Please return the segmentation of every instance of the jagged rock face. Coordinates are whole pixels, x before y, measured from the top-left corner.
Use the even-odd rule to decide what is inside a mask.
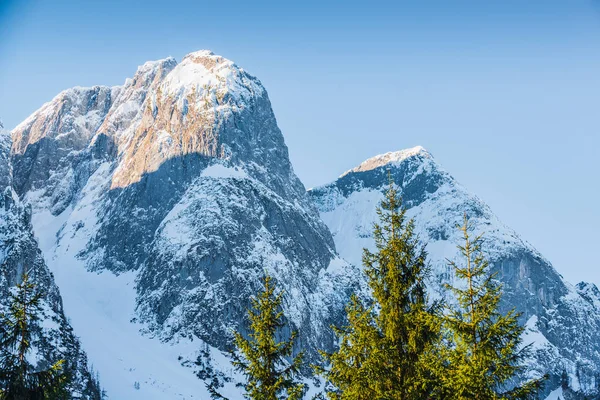
[[[600,291],[596,285],[592,283],[581,282],[576,285],[577,292],[586,300],[597,309],[600,309]]]
[[[77,153],[87,148],[89,143],[107,114],[119,89],[99,86],[89,88],[75,88],[64,91],[13,130],[13,137],[12,154],[15,172],[14,177],[14,186],[19,193],[52,187],[52,190],[60,190],[57,186],[60,182],[52,182],[48,185],[48,179],[57,179],[51,172],[69,169],[69,165],[77,162]],[[64,207],[59,206],[55,212],[60,213]],[[61,177],[67,179],[74,177]]]
[[[446,259],[459,259],[456,246],[461,240],[460,232],[454,227],[462,223],[463,215],[467,214],[477,233],[485,232],[484,250],[504,287],[503,306],[505,310],[515,307],[522,313],[521,321],[527,324],[527,336],[536,341],[532,366],[539,373],[550,372],[554,377],[552,381],[555,385],[562,370],[566,369],[580,388],[591,390],[595,385],[595,376],[600,369],[600,309],[597,302],[599,298],[591,287],[579,284],[579,293],[563,279],[546,259],[508,227],[501,223],[485,203],[471,194],[438,165],[427,151],[419,147],[372,158],[342,175],[333,183],[311,190],[310,194],[320,210],[321,216],[332,232],[339,254],[354,265],[361,262],[359,248],[373,248],[372,225],[377,219],[375,209],[389,185],[388,173],[398,187],[409,216],[415,219],[417,234],[426,244],[433,273],[429,287],[439,296],[447,296],[441,285],[455,279]]]
[[[176,59],[171,58],[161,60],[148,62],[138,68],[132,79],[127,79],[123,87],[115,88],[119,93],[118,99],[109,109],[97,132],[112,138],[122,146],[126,146],[131,140],[133,135],[133,131],[141,117],[140,110],[142,105],[145,101],[149,90],[157,87],[165,76],[177,65]]]
[[[13,160],[15,179],[19,178],[18,194],[32,204],[36,233],[44,236],[42,247],[53,268],[62,269],[58,261],[99,273],[135,276],[135,308],[129,318],[142,323],[144,330],[166,342],[195,337],[223,351],[228,346],[232,328],[244,329],[249,296],[259,288],[261,275],[267,270],[286,292],[284,309],[293,329],[301,330],[298,347],[311,348],[306,359],[316,361],[316,348],[332,349],[334,342],[329,324],[341,322],[343,306],[360,278],[359,270],[337,258],[333,240],[299,179],[295,176],[267,94],[261,82],[230,61],[205,51],[188,54],[179,65],[172,58],[144,64],[123,87],[101,89],[111,95],[99,121],[97,107],[89,107],[96,130],[83,132],[78,140],[62,141],[59,128],[44,128],[49,115],[60,121],[88,119],[77,107],[62,107],[63,100],[55,99],[14,130]],[[89,89],[63,92],[72,97],[67,104],[88,104]],[[44,169],[46,176],[38,179],[36,169]],[[47,160],[53,160],[52,168],[46,168]]]
[[[0,120],[0,188],[12,187],[12,170],[10,162],[10,155],[11,141],[10,136],[4,129],[2,122]]]
[[[205,169],[163,220],[156,232],[149,256],[141,270],[138,282],[140,292],[139,309],[144,320],[164,325],[167,334],[192,332],[207,342],[223,349],[229,341],[231,332],[240,326],[250,297],[258,288],[256,284],[264,268],[270,272],[290,295],[285,311],[295,327],[301,328],[301,340],[305,346],[316,349],[319,344],[333,341],[326,328],[329,324],[340,320],[344,297],[336,299],[336,294],[350,291],[352,275],[336,277],[347,282],[337,291],[325,287],[332,278],[323,267],[329,265],[333,254],[320,248],[330,239],[317,229],[311,215],[241,172],[215,165]],[[202,318],[203,324],[193,323]]]
[[[87,145],[106,116],[119,89],[102,86],[95,86],[91,88],[78,87],[63,91],[50,102],[46,103],[34,114],[18,126],[13,132],[13,154],[23,154],[28,146],[39,141],[43,138],[52,139],[56,142],[57,148],[67,151],[85,149]]]
[[[39,316],[42,323],[33,329],[34,335],[31,352],[35,357],[30,361],[40,369],[45,368],[60,359],[65,359],[65,370],[74,377],[69,389],[75,398],[88,399],[100,399],[99,389],[88,368],[87,358],[63,312],[62,300],[52,275],[45,264],[44,259],[33,234],[31,223],[31,209],[22,204],[12,189],[10,160],[9,155],[11,143],[9,135],[1,131],[0,126],[0,302],[0,310],[5,311],[9,304],[9,293],[15,285],[21,282],[24,273],[29,273],[31,283],[35,283],[38,290],[44,293],[41,303],[43,314]]]

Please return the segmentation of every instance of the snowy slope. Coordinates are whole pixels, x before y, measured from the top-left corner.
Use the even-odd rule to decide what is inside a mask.
[[[44,368],[61,359],[65,359],[65,370],[72,374],[73,378],[70,389],[75,398],[88,399],[100,399],[100,390],[89,368],[87,357],[64,314],[62,299],[55,281],[44,260],[33,233],[31,223],[31,210],[20,201],[12,188],[12,169],[10,163],[10,152],[11,142],[9,134],[3,131],[0,123],[0,311],[5,312],[9,304],[9,292],[14,290],[14,286],[22,281],[23,274],[27,273],[37,289],[43,293],[41,301],[42,313],[39,317],[41,321],[40,325],[33,328],[33,337],[29,360],[33,365]]]
[[[559,387],[558,388],[549,393],[545,400],[565,400],[564,394],[562,389],[563,388]]]
[[[111,399],[183,399],[206,398],[203,380],[218,378],[236,392],[235,382],[225,382],[232,370],[222,353],[229,345],[232,329],[245,329],[249,296],[259,288],[261,274],[268,271],[286,292],[284,307],[292,328],[301,331],[296,351],[307,348],[307,362],[317,360],[316,348],[331,349],[334,343],[329,325],[341,322],[343,306],[360,278],[359,270],[337,257],[333,239],[292,168],[283,136],[279,130],[266,91],[260,81],[232,62],[205,50],[187,55],[179,64],[172,58],[146,63],[121,87],[97,89],[108,96],[94,96],[96,88],[66,90],[13,130],[12,165],[19,182],[17,194],[32,205],[33,225],[45,257],[63,294],[65,308]]]
[[[469,192],[436,163],[431,154],[420,146],[411,149],[375,156],[343,174],[333,183],[311,190],[310,194],[320,211],[321,217],[331,230],[340,255],[353,264],[361,265],[361,248],[373,248],[372,227],[377,220],[376,208],[389,184],[388,171],[399,189],[410,218],[415,218],[417,234],[425,243],[433,273],[430,286],[438,296],[445,296],[441,285],[454,279],[452,270],[446,260],[458,258],[457,244],[461,241],[460,232],[454,227],[461,222],[466,212],[478,233],[485,232],[484,249],[504,286],[504,305],[506,309],[516,307],[522,314],[522,323],[527,325],[526,340],[535,343],[533,347],[534,358],[531,362],[535,374],[551,373],[553,377],[549,386],[555,386],[563,368],[570,373],[572,388],[590,390],[596,387],[596,375],[600,370],[600,312],[598,290],[580,283],[579,291],[564,280],[541,254],[498,219],[484,202]]]

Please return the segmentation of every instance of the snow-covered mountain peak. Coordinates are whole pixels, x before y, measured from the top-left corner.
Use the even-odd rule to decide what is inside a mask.
[[[549,373],[557,378],[565,369],[580,387],[589,390],[594,387],[594,376],[600,357],[600,292],[590,284],[579,284],[576,289],[567,284],[549,262],[535,249],[501,221],[484,202],[460,184],[421,147],[389,153],[373,157],[329,184],[313,189],[309,192],[318,208],[322,219],[332,232],[337,250],[342,258],[355,265],[361,265],[362,248],[374,249],[373,224],[379,220],[375,209],[383,198],[389,185],[389,172],[407,209],[407,216],[415,220],[415,232],[426,245],[431,273],[429,284],[432,296],[447,297],[443,285],[454,279],[454,274],[447,261],[460,257],[456,246],[461,243],[462,238],[455,226],[461,223],[466,212],[476,234],[485,233],[483,250],[503,286],[503,307],[507,310],[514,307],[522,313],[521,323],[529,322],[530,338],[536,342],[532,364],[538,373]],[[550,390],[555,383],[549,383]]]
[[[222,56],[217,55],[210,50],[204,49],[205,50],[200,50],[189,53],[183,57],[182,62],[191,61],[189,62],[203,64],[207,70],[211,70],[218,66],[220,67],[225,66],[232,68],[239,69],[239,67],[232,61]]]
[[[420,156],[427,159],[432,159],[431,154],[426,149],[421,146],[415,146],[415,147],[377,155],[366,160],[356,167],[343,173],[340,177],[348,174],[352,172],[362,172],[371,170],[390,164],[397,164],[411,157]]]
[[[117,101],[121,106],[114,124],[112,116],[107,117],[106,127],[115,126],[113,137],[117,137],[118,152],[121,157],[112,182],[111,188],[122,187],[139,181],[144,174],[155,172],[164,161],[195,154],[210,158],[222,158],[237,163],[250,164],[254,162],[265,167],[272,161],[278,163],[285,159],[285,165],[273,169],[279,171],[291,171],[283,138],[278,130],[258,129],[259,125],[242,128],[234,121],[249,118],[271,119],[272,112],[268,96],[260,81],[247,73],[230,60],[204,50],[188,54],[178,65],[169,64],[172,68],[156,75],[150,84],[145,84],[144,96],[134,95],[135,101]],[[128,85],[124,89],[121,98],[128,98],[132,92]],[[122,129],[124,120],[131,121],[126,129]],[[251,134],[241,134],[247,128]],[[285,148],[286,154],[278,154]],[[296,191],[305,192],[297,186]]]
[[[222,56],[216,55],[211,50],[207,49],[202,49],[192,52],[191,52],[184,56],[183,59],[190,58],[199,58],[197,59],[203,58],[212,59],[219,58],[224,59]]]
[[[212,97],[217,98],[219,103],[225,101],[225,95],[233,96],[236,101],[242,98],[250,98],[264,94],[264,89],[258,80],[248,74],[233,62],[208,50],[202,50],[186,55],[178,66],[166,77],[162,86],[163,94],[169,94],[177,96],[184,94],[196,93],[196,100],[201,100],[205,102]]]
[[[308,362],[317,361],[316,348],[332,349],[334,339],[328,326],[341,323],[343,307],[360,278],[360,270],[338,259],[332,237],[291,166],[282,132],[278,128],[268,95],[260,82],[231,61],[205,50],[187,55],[178,65],[172,58],[146,63],[121,87],[104,92],[70,90],[65,102],[58,101],[39,112],[15,134],[23,142],[22,153],[11,152],[15,191],[32,206],[32,224],[65,299],[65,308],[113,399],[204,398],[204,386],[191,369],[207,358],[196,351],[210,345],[217,351],[228,348],[231,330],[244,326],[248,300],[260,285],[260,275],[267,269],[289,297],[284,310],[294,329],[301,329],[299,343],[306,347]],[[189,348],[150,343],[142,332],[148,332],[164,341],[179,342],[181,338],[195,339]],[[157,355],[150,363],[143,353]],[[164,375],[165,366],[174,373]]]

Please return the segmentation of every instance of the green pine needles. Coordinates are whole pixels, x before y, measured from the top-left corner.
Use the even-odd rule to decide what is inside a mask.
[[[379,223],[374,226],[376,252],[364,251],[363,262],[374,302],[367,305],[354,295],[346,308],[348,323],[340,328],[333,328],[339,340],[339,349],[332,354],[322,353],[329,367],[316,369],[329,383],[327,397],[332,400],[353,400],[490,399],[536,399],[543,379],[520,383],[520,374],[526,372],[523,362],[528,352],[528,346],[523,347],[521,336],[524,329],[518,322],[519,314],[513,310],[503,315],[499,310],[502,291],[482,252],[482,237],[471,238],[467,216],[461,229],[465,243],[458,247],[465,260],[465,266],[451,261],[457,277],[464,285],[447,287],[456,297],[456,307],[443,309],[439,303],[429,301],[425,281],[428,271],[425,251],[414,232],[414,222],[406,219],[406,213],[390,179],[390,187],[378,210]]]
[[[415,232],[415,222],[407,219],[406,212],[390,178],[390,188],[377,210],[379,221],[374,227],[375,251],[364,250],[363,263],[372,297],[368,302],[353,294],[346,308],[347,322],[343,327],[332,327],[340,345],[332,354],[321,351],[326,366],[313,367],[326,380],[325,393],[330,400],[499,400],[536,399],[544,378],[522,382],[522,378],[527,371],[523,364],[530,348],[522,345],[523,327],[517,322],[520,315],[514,309],[504,314],[499,310],[502,290],[482,251],[482,236],[471,238],[471,229],[466,214],[461,230],[464,242],[459,248],[464,263],[450,262],[457,279],[457,286],[445,285],[457,300],[450,306],[429,299],[425,282],[428,274],[427,255]],[[276,332],[283,327],[283,315],[281,311],[282,293],[277,293],[270,277],[265,277],[263,290],[252,302],[249,340],[239,333],[235,333],[234,365],[247,376],[246,398],[256,400],[301,399],[304,388],[293,379],[300,367],[301,354],[290,364],[285,362],[291,355],[295,332],[288,342],[276,342]],[[213,389],[214,397],[221,397]]]
[[[281,309],[283,291],[277,292],[271,276],[266,275],[263,280],[263,291],[256,297],[251,299],[252,307],[248,312],[248,317],[250,321],[250,329],[249,338],[245,338],[241,333],[235,331],[235,346],[237,351],[232,352],[234,367],[245,375],[247,380],[244,386],[246,391],[245,398],[253,400],[298,400],[302,398],[304,391],[304,385],[296,381],[294,377],[298,374],[302,361],[302,353],[297,354],[289,363],[288,359],[292,356],[294,341],[297,336],[297,332],[293,332],[287,341],[278,341],[276,337],[284,326],[284,315]],[[213,398],[224,398],[214,388],[209,386],[208,388]]]
[[[427,255],[415,232],[415,221],[407,219],[406,212],[390,178],[390,188],[377,210],[379,221],[374,227],[375,251],[364,250],[363,263],[371,294],[368,302],[353,294],[346,308],[347,322],[343,327],[333,327],[339,346],[333,353],[322,352],[326,366],[314,368],[327,380],[326,395],[331,400],[468,400],[512,400],[537,398],[544,378],[523,382],[521,377],[527,372],[524,363],[530,349],[522,343],[523,328],[518,321],[520,314],[513,309],[506,313],[500,311],[502,290],[482,250],[483,239],[481,235],[474,237],[466,214],[460,227],[464,243],[458,246],[463,262],[449,261],[457,279],[456,285],[445,285],[456,301],[444,307],[428,298],[425,280],[428,274]],[[304,354],[293,354],[297,332],[293,331],[287,340],[278,340],[286,335],[285,317],[282,310],[283,292],[277,290],[274,282],[268,274],[262,281],[263,288],[251,301],[248,335],[234,332],[235,350],[231,352],[234,367],[245,376],[245,398],[252,400],[301,400],[306,388],[298,379]],[[69,377],[63,370],[64,359],[43,370],[26,359],[38,330],[42,295],[26,274],[10,295],[8,311],[0,316],[0,400],[60,400],[72,398],[67,389]],[[224,399],[213,383],[207,386],[212,397]]]
[[[34,330],[38,322],[41,311],[41,303],[42,293],[36,289],[36,285],[29,281],[29,276],[24,273],[22,282],[16,286],[16,293],[10,293],[10,305],[7,313],[0,314],[0,400],[61,400],[71,398],[66,388],[68,377],[63,371],[64,360],[57,361],[47,369],[39,370],[28,361],[27,357],[34,339]]]
[[[458,307],[448,309],[445,319],[445,326],[450,346],[442,352],[444,368],[441,375],[445,399],[535,399],[542,384],[542,378],[515,385],[518,374],[525,371],[524,360],[528,353],[529,346],[523,347],[521,336],[524,330],[518,321],[520,315],[514,309],[503,315],[499,310],[502,291],[501,285],[496,281],[496,274],[489,271],[489,264],[482,251],[482,236],[471,237],[472,229],[465,214],[463,225],[459,227],[463,235],[464,244],[458,247],[464,259],[464,264],[449,261],[455,272],[456,277],[464,283],[461,287],[446,285],[456,297]]]
[[[339,350],[332,354],[321,353],[330,364],[330,368],[319,370],[334,388],[326,394],[333,400],[428,399],[436,390],[435,374],[430,365],[440,334],[437,303],[429,304],[424,280],[427,274],[426,253],[414,232],[414,222],[406,219],[406,213],[390,179],[390,187],[385,198],[377,210],[380,222],[374,226],[376,253],[364,250],[363,262],[373,297],[373,304],[367,307],[354,295],[347,307],[348,324],[341,328],[334,328],[340,344]]]

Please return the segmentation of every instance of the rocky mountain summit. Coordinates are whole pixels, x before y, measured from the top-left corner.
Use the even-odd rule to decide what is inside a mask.
[[[569,374],[571,386],[577,390],[594,391],[597,387],[600,362],[600,293],[594,285],[582,283],[574,287],[567,283],[543,256],[515,232],[500,221],[483,201],[470,193],[436,162],[430,153],[421,147],[375,156],[343,174],[333,183],[310,190],[310,194],[319,208],[322,218],[331,230],[339,254],[352,264],[361,263],[360,248],[373,248],[372,225],[377,220],[376,209],[389,185],[389,175],[398,187],[409,217],[415,219],[417,233],[426,246],[432,271],[429,286],[441,297],[448,296],[441,286],[455,278],[447,260],[459,260],[457,246],[461,241],[461,234],[455,227],[462,222],[464,212],[468,215],[477,233],[484,233],[484,250],[504,288],[503,302],[505,311],[514,307],[522,313],[521,322],[527,326],[525,342],[533,343],[532,374],[551,373],[551,379],[547,387],[548,391],[555,388],[563,370]]]
[[[172,58],[144,64],[122,87],[77,88],[64,91],[13,130],[12,160],[17,194],[32,205],[34,227],[68,304],[66,308],[84,342],[98,342],[85,321],[94,319],[119,330],[116,319],[135,327],[129,337],[117,337],[125,348],[140,340],[141,331],[159,341],[182,344],[195,340],[193,353],[186,349],[171,358],[175,366],[203,364],[196,353],[204,347],[222,351],[228,347],[232,329],[243,328],[249,296],[259,288],[261,274],[267,270],[286,292],[285,310],[292,327],[301,331],[297,348],[308,348],[307,360],[317,360],[316,348],[332,348],[334,341],[328,325],[341,322],[343,308],[360,275],[359,269],[338,258],[331,235],[289,163],[287,148],[261,82],[230,61],[205,50],[187,55],[179,64]],[[131,398],[166,398],[182,387],[151,370],[133,355],[122,363],[123,370],[136,370],[134,381],[142,380],[151,390],[134,391],[112,384],[113,373],[106,382],[107,391]],[[97,287],[104,278],[119,287],[119,300]],[[101,376],[107,375],[108,359],[105,367],[98,365]],[[200,381],[188,393],[203,391]]]
[[[186,55],[179,63],[173,58],[144,63],[122,86],[67,89],[43,106],[12,131],[12,145],[5,138],[4,163],[0,162],[0,184],[10,188],[10,199],[26,213],[24,227],[35,233],[38,258],[52,273],[64,301],[64,311],[100,377],[110,399],[195,399],[207,397],[203,379],[218,379],[226,393],[236,393],[236,377],[224,353],[230,342],[232,329],[244,329],[249,296],[259,288],[261,276],[266,270],[285,291],[284,310],[291,328],[300,330],[296,352],[304,348],[308,362],[317,361],[316,349],[332,349],[336,344],[329,325],[344,322],[344,307],[352,291],[365,295],[361,261],[362,247],[372,247],[372,224],[390,172],[429,251],[435,296],[446,296],[440,285],[454,278],[446,260],[456,257],[457,231],[453,228],[466,211],[479,231],[486,231],[486,250],[505,287],[505,308],[517,307],[527,328],[528,341],[534,342],[533,374],[552,373],[550,390],[556,388],[563,370],[568,372],[573,388],[590,391],[595,388],[600,367],[600,299],[597,288],[591,284],[568,285],[545,258],[500,221],[482,201],[471,194],[438,165],[427,151],[420,147],[373,157],[329,184],[307,192],[293,170],[266,91],[260,81],[229,60],[206,50]]]

